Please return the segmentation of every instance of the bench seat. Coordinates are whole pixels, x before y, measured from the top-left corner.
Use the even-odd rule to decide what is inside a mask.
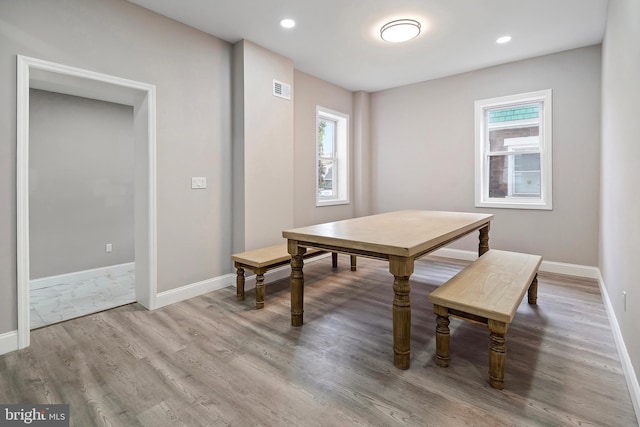
[[[265,295],[264,276],[268,270],[290,264],[291,256],[288,252],[287,243],[276,245],[235,254],[232,255],[232,259],[237,270],[236,284],[238,300],[245,300],[245,294],[244,290],[245,280],[244,270],[248,269],[252,271],[256,274],[256,308],[263,308]],[[321,255],[328,252],[320,249],[308,248],[304,256],[305,259]],[[332,264],[333,268],[337,268],[337,253],[332,253]],[[356,271],[356,256],[351,256],[351,270]]]
[[[504,369],[506,357],[505,337],[508,326],[512,321],[523,297],[528,290],[528,304],[537,304],[537,272],[542,260],[541,256],[495,250],[490,250],[430,294],[428,298],[433,305],[436,316],[436,359],[438,366],[448,367],[450,334],[449,329],[449,315],[475,323],[486,325],[490,331],[489,358],[489,367],[490,383],[493,388],[502,389],[504,385]]]

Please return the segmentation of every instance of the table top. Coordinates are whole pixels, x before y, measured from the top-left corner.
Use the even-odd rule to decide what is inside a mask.
[[[488,224],[494,215],[471,213],[436,211],[404,210],[304,227],[283,231],[283,237],[311,245],[316,244],[381,254],[409,257],[418,255]]]

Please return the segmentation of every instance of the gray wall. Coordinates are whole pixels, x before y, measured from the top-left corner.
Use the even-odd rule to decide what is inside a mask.
[[[495,214],[490,236],[492,247],[541,254],[546,260],[595,266],[598,259],[600,72],[601,51],[599,46],[584,48],[512,63],[450,77],[378,92],[371,95],[372,181],[372,208],[375,213],[406,208],[484,212]],[[543,89],[553,89],[553,211],[474,208],[474,101]],[[477,236],[472,236],[451,247],[473,251],[477,246]]]
[[[231,231],[231,46],[225,42],[121,0],[29,0],[0,2],[0,148],[0,297],[0,333],[17,330],[16,280],[16,55],[20,54],[156,85],[157,92],[158,288],[160,292],[230,273]],[[191,176],[207,176],[207,190],[190,190]]]
[[[293,91],[293,64],[290,60],[267,50],[247,40],[242,40],[234,45],[233,73],[234,77],[234,107],[235,115],[233,119],[234,135],[234,185],[234,251],[249,250],[284,242],[281,231],[293,227],[294,204],[293,191],[293,98],[288,100],[274,96],[272,90],[274,79],[291,85]]]
[[[39,90],[30,89],[29,139],[30,278],[34,279],[134,261],[134,185],[133,181],[134,151],[133,107]],[[105,253],[105,243],[113,244],[113,252]]]
[[[640,379],[640,335],[637,330],[640,323],[640,283],[638,279],[637,263],[640,258],[640,198],[637,191],[637,184],[640,180],[640,121],[638,117],[638,102],[640,95],[640,2],[633,0],[615,0],[609,2],[609,14],[603,46],[602,83],[602,140],[600,250],[600,267],[604,282],[636,374]],[[624,306],[623,291],[627,293],[626,311]]]
[[[294,184],[295,211],[294,216],[295,226],[303,226],[339,220],[353,217],[354,211],[353,160],[353,141],[351,129],[353,125],[353,97],[351,92],[305,73],[295,70],[295,115]],[[317,105],[349,115],[350,165],[351,184],[349,189],[350,203],[343,205],[316,207],[316,109]]]

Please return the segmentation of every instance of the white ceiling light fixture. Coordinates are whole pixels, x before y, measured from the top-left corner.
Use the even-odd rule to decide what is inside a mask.
[[[294,27],[296,24],[294,20],[289,18],[285,18],[280,21],[280,25],[284,28],[285,28],[289,29]]]
[[[421,29],[421,25],[418,21],[411,19],[400,19],[389,22],[380,28],[380,35],[383,40],[394,43],[409,41],[417,37],[420,33]]]
[[[507,35],[500,37],[496,40],[496,43],[500,44],[504,44],[510,42],[512,38],[511,36]]]

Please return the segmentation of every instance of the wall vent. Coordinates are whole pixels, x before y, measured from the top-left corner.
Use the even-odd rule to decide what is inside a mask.
[[[291,99],[291,86],[288,84],[275,80],[273,80],[273,95],[277,97],[283,98],[289,100]]]

